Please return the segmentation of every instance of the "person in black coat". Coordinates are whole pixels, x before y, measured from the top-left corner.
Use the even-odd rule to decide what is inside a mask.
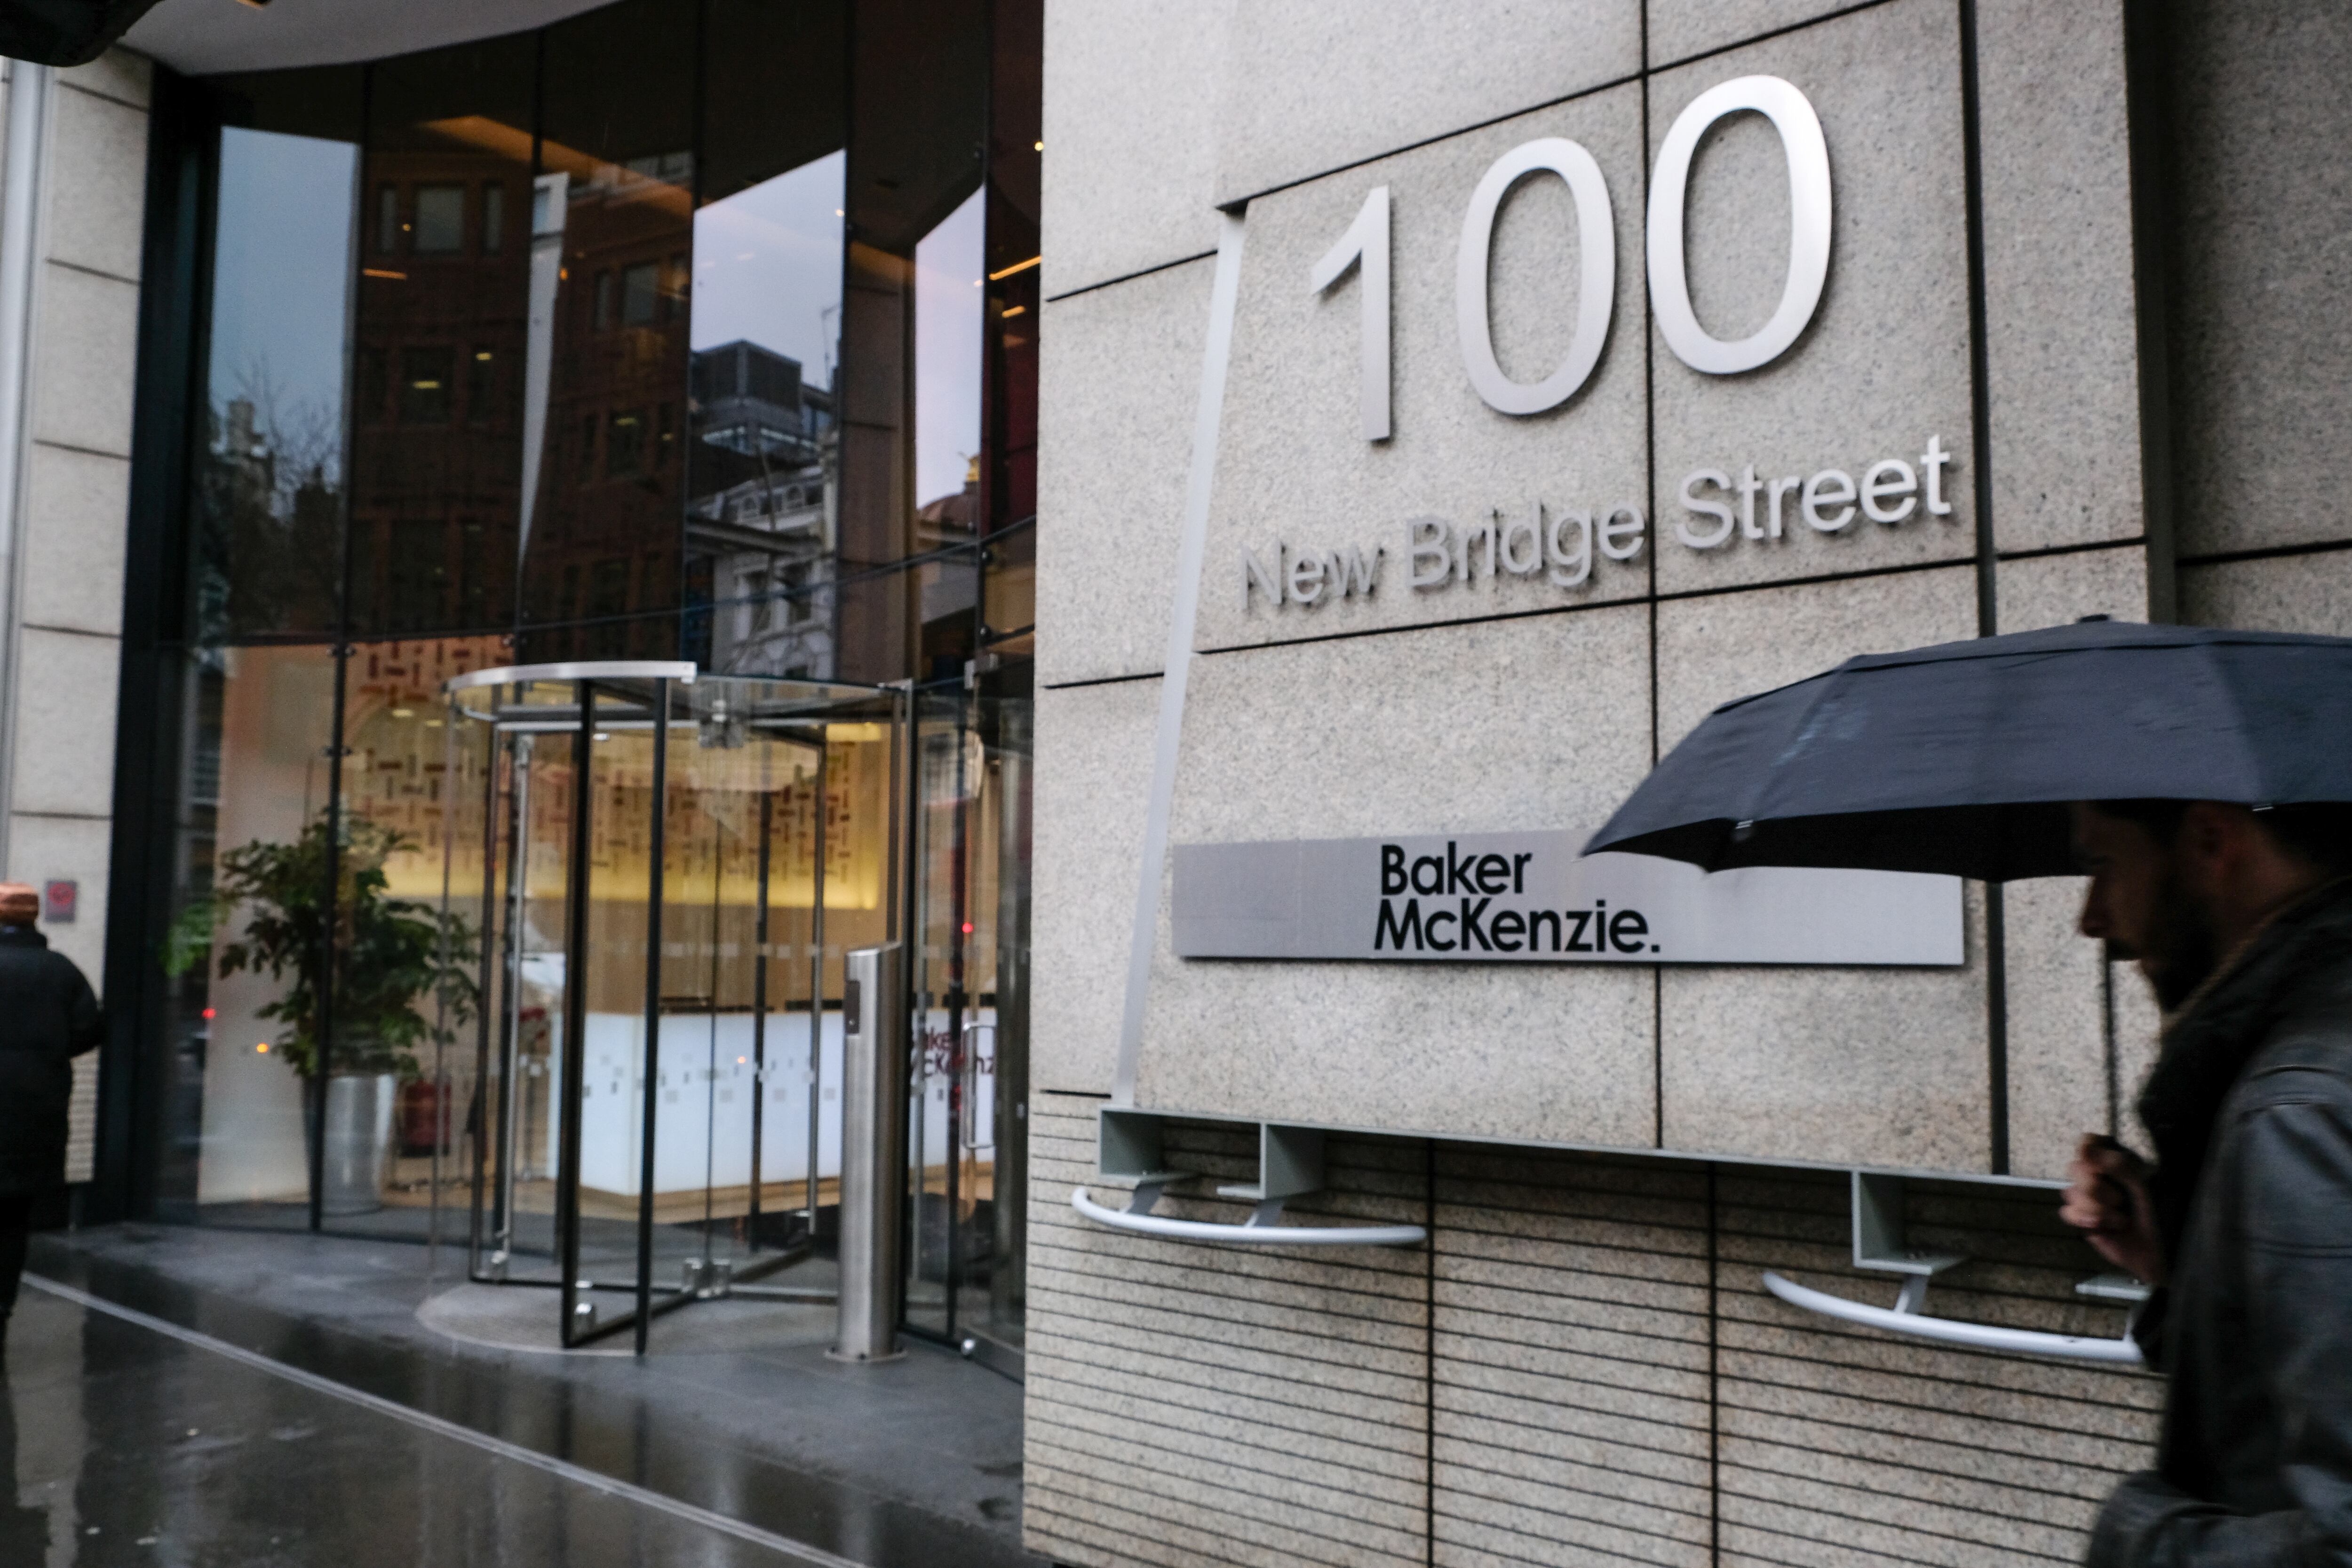
[[[29,1223],[37,1200],[62,1185],[68,1137],[68,1108],[73,1083],[71,1058],[95,1048],[103,1035],[100,1005],[87,980],[70,960],[50,950],[35,925],[40,899],[29,885],[0,882],[0,1342],[16,1301],[26,1254]]]
[[[2137,1104],[2157,1154],[2152,1163],[2102,1135],[2084,1140],[2063,1213],[2106,1258],[2156,1288],[2133,1331],[2148,1361],[2168,1382],[2155,1468],[2125,1479],[2099,1513],[2085,1560],[2090,1568],[2284,1568],[2352,1563],[2352,811],[2330,805],[2251,809],[2212,802],[2118,802],[2078,811],[2077,837],[2091,880],[2081,929],[2139,964],[2166,1016],[2159,1055]]]

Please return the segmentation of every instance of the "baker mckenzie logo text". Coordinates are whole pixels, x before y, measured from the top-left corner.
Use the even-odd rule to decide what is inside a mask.
[[[1531,907],[1526,900],[1527,868],[1534,852],[1461,854],[1457,841],[1448,840],[1444,853],[1410,857],[1403,844],[1381,844],[1381,897],[1375,922],[1373,952],[1621,954],[1660,953],[1646,917],[1638,910],[1622,907],[1612,911],[1602,899],[1585,908]]]

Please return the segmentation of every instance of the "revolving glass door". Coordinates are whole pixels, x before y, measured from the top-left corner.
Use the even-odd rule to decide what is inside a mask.
[[[551,1289],[566,1348],[628,1331],[642,1352],[654,1320],[689,1302],[728,1295],[829,1300],[840,1168],[842,953],[890,940],[896,926],[905,694],[841,683],[702,677],[689,665],[644,661],[481,670],[449,685],[450,778],[482,779],[478,797],[450,803],[483,847],[481,886],[450,893],[450,912],[482,935],[473,1094],[465,1112],[473,1279]]]
[[[905,1286],[905,1325],[1017,1375],[1024,1345],[1029,1005],[1031,697],[1023,666],[1017,684],[1003,671],[978,672],[965,687],[919,692],[911,728],[912,1015],[916,1026],[907,1183],[911,1210]]]

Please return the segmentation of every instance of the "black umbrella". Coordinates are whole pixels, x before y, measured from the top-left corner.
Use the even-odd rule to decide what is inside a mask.
[[[1659,855],[1715,869],[1759,865],[1854,868],[1947,873],[1997,881],[2073,873],[2067,802],[2137,798],[2205,799],[2256,805],[2352,801],[2352,639],[2098,621],[1850,659],[1828,673],[1719,707],[1666,756],[1585,848]]]

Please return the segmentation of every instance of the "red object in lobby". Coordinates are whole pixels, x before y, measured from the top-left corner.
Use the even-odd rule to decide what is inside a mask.
[[[439,1085],[420,1079],[401,1085],[397,1104],[400,1148],[403,1155],[427,1155],[433,1151],[442,1091]]]

